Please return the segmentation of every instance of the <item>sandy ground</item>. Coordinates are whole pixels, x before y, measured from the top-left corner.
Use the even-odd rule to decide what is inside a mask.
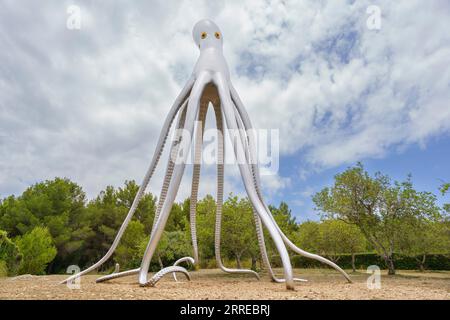
[[[99,275],[88,275],[83,277],[79,289],[70,289],[65,285],[59,285],[58,282],[65,279],[65,275],[33,276],[24,276],[17,278],[0,278],[0,299],[443,299],[450,300],[450,272],[419,273],[415,272],[401,272],[395,277],[382,275],[381,282],[381,289],[368,289],[366,283],[368,275],[363,273],[352,273],[351,277],[354,283],[347,283],[343,277],[330,270],[315,269],[311,270],[296,270],[296,274],[308,280],[308,282],[296,283],[296,291],[287,291],[284,285],[271,282],[267,275],[263,275],[261,281],[247,276],[228,275],[216,269],[191,272],[192,281],[187,281],[183,275],[179,275],[180,282],[175,282],[170,274],[153,287],[140,287],[137,283],[136,276],[131,276],[96,285],[95,280]]]

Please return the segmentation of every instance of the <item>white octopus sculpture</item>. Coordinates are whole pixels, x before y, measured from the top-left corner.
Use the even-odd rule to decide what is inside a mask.
[[[252,133],[252,124],[243,104],[231,82],[229,70],[223,54],[223,42],[222,35],[218,27],[213,21],[205,19],[198,22],[193,29],[193,38],[200,51],[200,56],[188,81],[176,99],[165,121],[149,168],[138,191],[131,207],[111,247],[102,259],[87,269],[66,279],[63,283],[71,281],[101,266],[114,252],[133,215],[155,169],[161,155],[173,121],[179,113],[177,129],[184,129],[191,137],[195,128],[194,161],[190,208],[190,224],[193,248],[193,258],[187,257],[180,259],[172,266],[164,268],[148,279],[149,265],[162,234],[179,188],[184,171],[188,152],[178,155],[179,147],[184,136],[180,130],[176,130],[176,135],[171,147],[169,159],[150,238],[140,268],[119,272],[117,267],[115,273],[96,279],[100,282],[128,275],[139,274],[138,281],[141,286],[154,286],[159,279],[166,274],[171,273],[180,272],[190,279],[189,272],[184,268],[177,265],[182,262],[189,262],[193,264],[199,262],[196,232],[196,209],[204,125],[194,126],[195,121],[204,124],[209,102],[214,107],[217,128],[219,132],[217,147],[217,193],[215,239],[215,254],[218,265],[224,272],[250,274],[259,279],[259,274],[252,270],[227,268],[223,265],[220,250],[220,237],[223,196],[224,162],[224,140],[223,135],[225,124],[229,130],[238,130],[240,133],[234,143],[234,151],[245,188],[252,205],[260,251],[264,265],[273,281],[286,284],[287,289],[294,289],[294,281],[307,281],[293,277],[293,272],[286,245],[297,254],[320,261],[336,269],[351,283],[349,276],[336,264],[318,255],[309,253],[299,248],[288,239],[277,224],[263,198],[260,182],[259,170],[255,160],[256,148],[255,138]],[[271,267],[266,249],[262,224],[266,227],[280,255],[284,271],[284,278],[277,278]],[[183,142],[184,146],[191,147],[191,139]]]

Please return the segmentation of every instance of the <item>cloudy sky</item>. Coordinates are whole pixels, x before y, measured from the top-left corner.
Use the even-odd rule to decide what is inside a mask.
[[[0,197],[21,193],[30,184],[57,176],[67,177],[81,184],[90,199],[108,185],[120,186],[125,179],[141,180],[150,161],[163,120],[177,94],[188,78],[198,56],[191,34],[192,26],[201,18],[211,18],[221,27],[224,39],[224,52],[230,66],[232,80],[257,128],[280,129],[280,168],[278,175],[263,176],[264,192],[270,203],[286,200],[299,220],[317,219],[310,196],[332,182],[334,175],[361,160],[370,172],[381,170],[396,179],[404,179],[410,172],[418,189],[436,192],[442,180],[450,180],[450,3],[446,1],[242,1],[107,1],[0,1]],[[215,193],[214,169],[205,167],[199,194]],[[242,194],[243,188],[235,168],[228,168],[226,191]],[[149,190],[158,194],[165,165],[163,160]],[[67,28],[68,20],[74,17],[71,5],[80,9],[80,29]],[[188,167],[178,199],[188,196],[191,170]],[[375,22],[372,4],[382,13],[380,26]]]

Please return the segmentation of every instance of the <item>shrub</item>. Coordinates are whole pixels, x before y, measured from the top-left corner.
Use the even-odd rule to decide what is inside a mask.
[[[382,269],[386,269],[387,267],[384,259],[375,253],[361,253],[355,255],[355,261],[356,269],[365,269],[371,265],[377,265]],[[425,264],[425,267],[430,270],[450,270],[450,257],[442,254],[431,254],[427,256],[427,260]],[[398,254],[394,254],[394,258],[397,269],[410,270],[419,270],[419,265],[415,257],[411,257]],[[293,256],[292,261],[293,267],[298,268],[311,268],[324,267],[324,264],[314,260],[299,256]],[[344,254],[340,255],[337,264],[342,268],[347,269],[351,269],[351,254]]]
[[[115,252],[115,261],[120,264],[120,268],[124,270],[129,269],[138,268],[141,262],[145,247],[141,248],[140,245],[143,241],[147,241],[148,240],[144,231],[144,225],[138,221],[134,220],[129,223],[128,227],[123,236],[120,243]]]
[[[8,274],[6,263],[5,261],[1,260],[0,261],[0,277],[6,277]]]
[[[8,275],[14,275],[17,273],[21,260],[22,256],[21,255],[18,247],[12,240],[8,238],[7,233],[4,231],[0,230],[0,259],[4,264],[3,272],[8,272]]]
[[[47,228],[39,227],[35,227],[32,231],[17,239],[17,244],[23,257],[19,270],[19,274],[44,274],[46,266],[55,258],[57,251],[53,243],[53,240]]]

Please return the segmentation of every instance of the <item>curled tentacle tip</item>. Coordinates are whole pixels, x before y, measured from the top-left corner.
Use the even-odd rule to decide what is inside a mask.
[[[177,266],[179,263],[184,262],[190,262],[195,268],[195,262],[194,258],[193,258],[189,256],[178,259],[173,265],[173,266]],[[176,276],[176,271],[172,273],[175,281],[179,281],[178,280]]]

